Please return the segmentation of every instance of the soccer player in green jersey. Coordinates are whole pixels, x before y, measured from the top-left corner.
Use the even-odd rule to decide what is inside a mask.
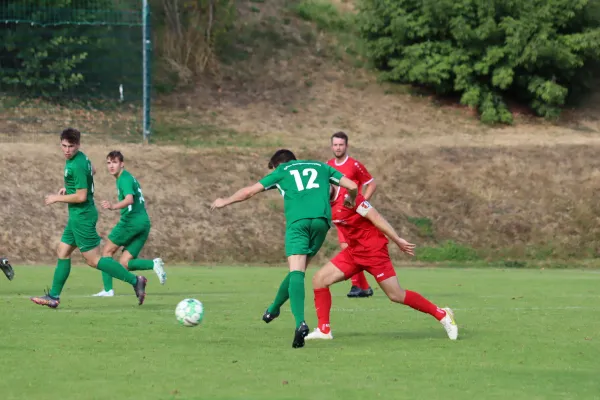
[[[331,183],[348,189],[347,204],[353,206],[357,191],[357,184],[344,176],[338,171],[322,162],[297,159],[291,151],[283,149],[276,152],[271,158],[268,167],[275,170],[253,185],[241,189],[228,198],[219,198],[213,202],[211,209],[222,208],[234,203],[244,201],[265,190],[277,188],[283,197],[286,223],[285,249],[290,271],[282,281],[274,301],[263,314],[263,319],[267,324],[279,316],[281,307],[289,298],[296,325],[292,348],[303,348],[309,329],[304,320],[305,281],[305,271],[312,257],[316,255],[325,239],[331,223],[331,208],[329,202]]]
[[[94,202],[94,170],[91,163],[85,154],[79,150],[80,144],[80,132],[70,127],[61,133],[61,148],[66,160],[64,175],[65,187],[59,190],[58,194],[45,196],[45,204],[68,203],[69,218],[58,247],[58,259],[50,292],[44,295],[30,298],[34,303],[52,308],[58,307],[60,303],[60,295],[71,271],[71,254],[78,247],[88,265],[106,273],[113,277],[131,284],[138,299],[138,304],[142,304],[146,295],[145,290],[147,278],[133,274],[111,258],[101,256],[99,247],[101,239],[96,230],[98,215]]]
[[[140,184],[124,167],[124,155],[119,151],[112,151],[107,156],[107,166],[109,173],[116,178],[116,185],[119,202],[113,204],[108,201],[101,201],[102,208],[109,210],[120,210],[121,219],[108,236],[108,240],[103,249],[103,256],[112,258],[119,248],[123,246],[123,251],[119,261],[121,265],[131,271],[138,270],[154,270],[158,277],[161,284],[166,282],[166,274],[164,270],[164,264],[161,258],[156,258],[152,260],[137,258],[149,236],[151,225],[145,206],[145,201]],[[93,296],[99,297],[114,297],[113,282],[112,277],[103,271],[102,275],[104,289]]]
[[[4,257],[0,257],[0,269],[2,270],[9,281],[13,279],[14,277],[14,271],[12,267],[9,262],[8,258]]]

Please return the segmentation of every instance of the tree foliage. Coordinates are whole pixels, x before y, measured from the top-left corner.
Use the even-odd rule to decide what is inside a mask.
[[[512,116],[506,105],[507,98],[514,98],[527,103],[542,117],[557,117],[562,106],[591,87],[600,57],[600,0],[363,0],[359,9],[361,33],[368,43],[368,52],[376,67],[382,71],[382,78],[391,81],[424,85],[434,88],[438,94],[461,94],[461,104],[477,108],[484,123],[512,123]]]

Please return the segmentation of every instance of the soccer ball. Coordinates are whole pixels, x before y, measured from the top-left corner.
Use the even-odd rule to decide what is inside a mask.
[[[203,318],[204,312],[203,304],[199,301],[195,299],[188,298],[183,300],[179,302],[176,308],[175,313],[177,320],[183,325],[187,327],[193,327],[199,325]]]

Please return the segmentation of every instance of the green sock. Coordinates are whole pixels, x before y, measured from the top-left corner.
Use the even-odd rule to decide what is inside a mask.
[[[288,275],[290,275],[289,284],[289,295],[291,307],[291,310],[294,316],[296,323],[296,328],[298,328],[304,320],[305,284],[304,280],[305,278],[305,273],[300,271],[293,271]]]
[[[290,274],[288,273],[281,283],[273,303],[269,306],[268,311],[270,313],[276,313],[280,312],[280,308],[289,298],[289,290]]]
[[[111,276],[105,272],[102,272],[102,278],[103,282],[104,290],[108,292],[109,291],[113,290],[113,280]]]
[[[97,267],[98,270],[105,272],[112,277],[131,284],[131,285],[135,285],[137,281],[137,276],[133,274],[126,269],[120,264],[111,258],[109,257],[102,257],[99,261]]]
[[[71,268],[71,258],[67,259],[58,259],[54,274],[52,285],[49,295],[56,298],[60,297],[60,295],[67,280],[69,276]]]
[[[153,260],[143,259],[133,259],[128,262],[128,267],[130,271],[141,270],[152,270],[154,267],[154,262]]]

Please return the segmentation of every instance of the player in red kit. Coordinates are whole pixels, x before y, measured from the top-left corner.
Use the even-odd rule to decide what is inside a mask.
[[[458,336],[458,330],[452,310],[448,308],[440,308],[416,292],[405,290],[400,286],[388,252],[388,237],[399,247],[401,251],[409,255],[414,255],[414,245],[399,237],[393,228],[363,196],[359,195],[356,199],[356,207],[348,208],[343,206],[332,209],[333,222],[347,240],[348,246],[339,253],[313,276],[314,299],[318,320],[318,327],[306,337],[306,340],[315,339],[333,339],[330,323],[330,313],[332,301],[329,286],[335,283],[349,278],[358,272],[365,270],[375,277],[380,286],[391,301],[409,306],[414,309],[431,315],[441,323],[451,340],[456,340]]]
[[[376,189],[376,184],[373,178],[364,165],[355,159],[347,155],[348,143],[348,137],[346,133],[342,132],[337,132],[331,136],[331,148],[335,157],[326,163],[331,166],[356,183],[359,188],[359,193],[363,193],[364,198],[369,202]],[[351,298],[366,297],[372,296],[373,292],[365,276],[364,272],[361,271],[351,277],[352,286],[347,296]],[[343,200],[345,196],[345,189],[342,188],[337,197],[337,201],[332,203],[332,208],[343,206]],[[342,250],[346,248],[348,244],[340,229],[338,229],[338,239]]]

